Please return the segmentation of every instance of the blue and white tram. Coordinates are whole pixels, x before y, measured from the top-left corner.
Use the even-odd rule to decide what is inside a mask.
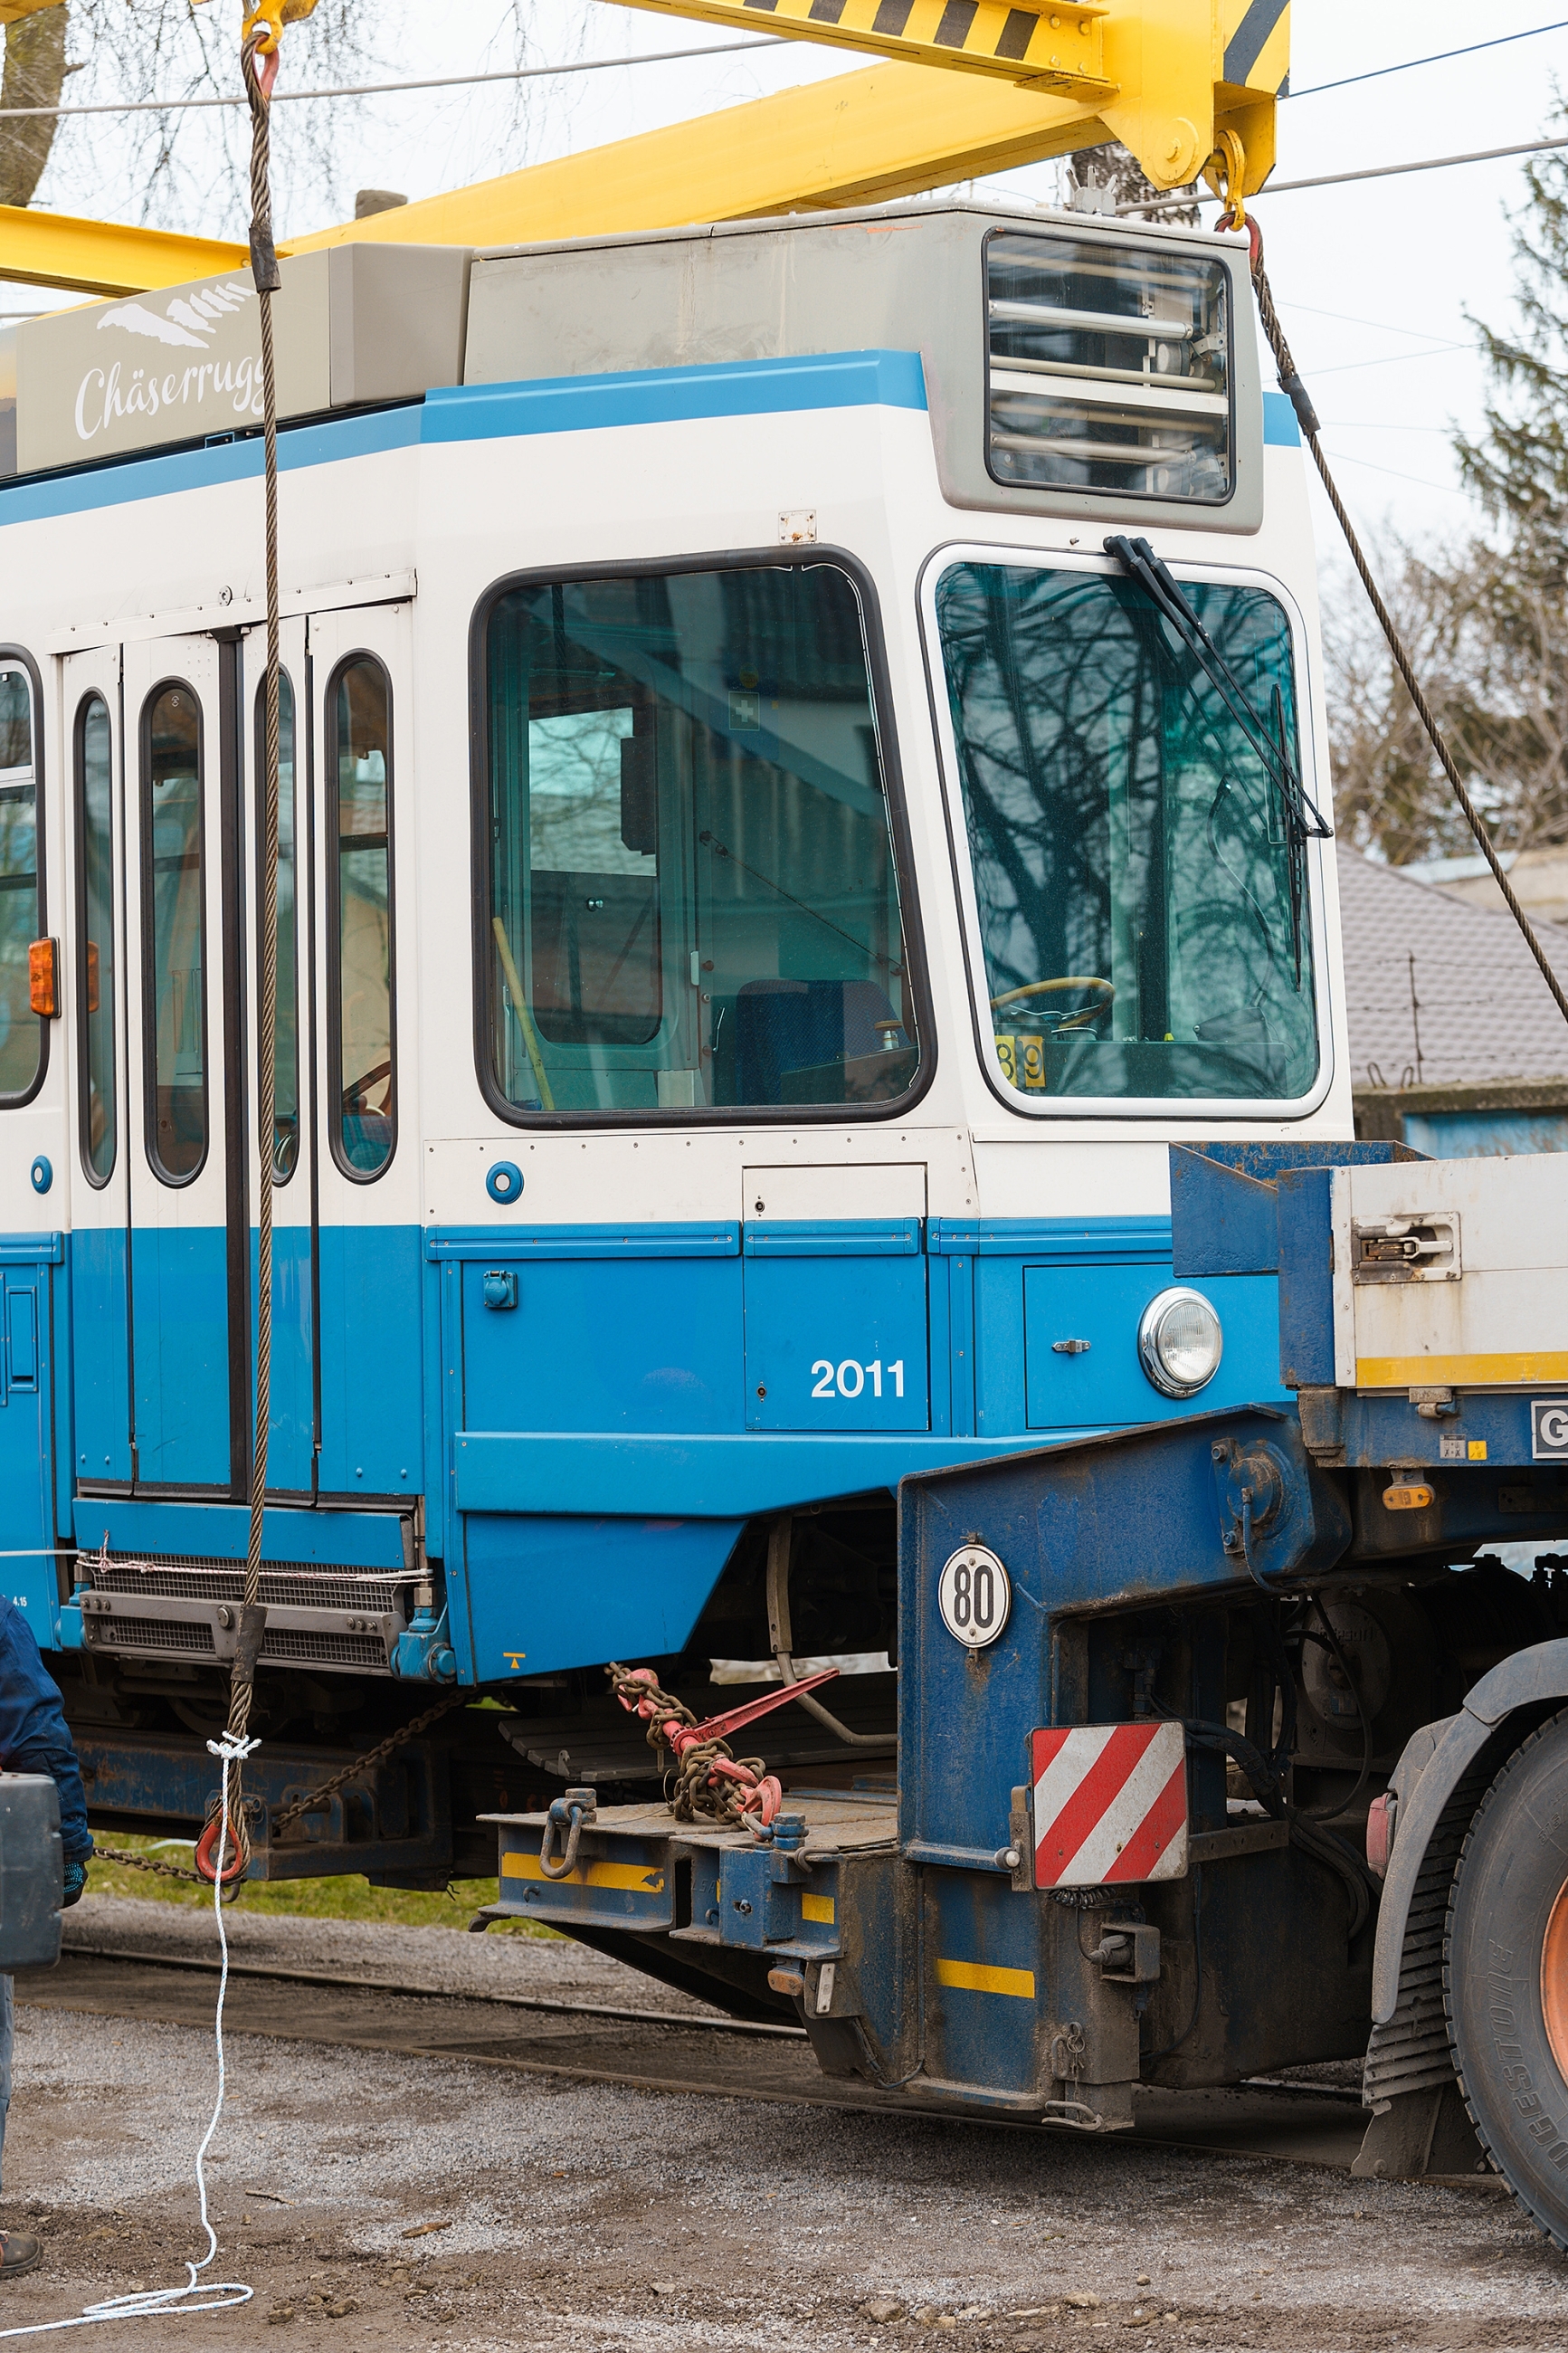
[[[710,1673],[766,1675],[781,1648],[877,1668],[836,1686],[841,1716],[891,1745],[895,1488],[905,1473],[1221,1404],[1280,1398],[1272,1275],[1172,1282],[1166,1145],[1352,1135],[1331,857],[1300,809],[1328,805],[1312,546],[1295,418],[1261,384],[1243,241],[1078,216],[925,205],[475,256],[366,247],[288,263],[280,318],[284,714],[268,1614],[255,1716],[291,1787],[454,1683],[506,1703],[464,1723],[415,1795],[337,1810],[257,1869],[356,1868],[411,1880],[489,1852],[475,1812],[636,1761],[598,1671],[611,1657],[652,1662],[705,1714]],[[106,1823],[199,1820],[208,1784],[201,1736],[221,1719],[245,1545],[255,1245],[256,826],[262,558],[254,298],[240,279],[58,315],[18,332],[16,475],[0,486],[0,1261],[5,1290],[0,1550],[72,1706]],[[1131,533],[1162,558],[1223,663],[1223,680],[1106,540]],[[771,1750],[832,1777],[836,1736],[782,1718]]]

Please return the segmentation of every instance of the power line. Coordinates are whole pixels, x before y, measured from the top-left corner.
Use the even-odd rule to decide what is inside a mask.
[[[1353,363],[1337,363],[1313,369],[1314,377],[1333,374],[1350,372],[1427,360],[1458,352],[1473,352],[1479,347],[1471,342],[1436,343],[1426,351],[1389,355]]]
[[[273,91],[272,104],[510,82],[783,47],[784,43],[775,37],[658,52],[489,72],[361,85],[294,90],[279,89]],[[246,107],[244,96],[205,96],[140,101],[110,101],[52,107],[0,107],[0,120],[37,117],[47,118]]]
[[[1431,491],[1462,497],[1466,494],[1457,485],[1437,483],[1427,479],[1411,476],[1404,471],[1341,452],[1331,452],[1337,464],[1349,464]]]
[[[1276,296],[1277,309],[1299,311],[1303,314],[1357,325],[1429,343],[1436,339],[1432,331],[1409,330],[1385,321],[1372,321],[1355,314],[1344,314]]]
[[[1491,161],[1503,160],[1568,148],[1568,137],[1557,137],[1490,149],[1269,184],[1265,190],[1254,193],[1274,195]],[[1161,199],[1127,203],[1117,207],[1118,215],[1152,214],[1219,200],[1209,195],[1189,192]]]
[[[1285,91],[1281,96],[1290,99],[1323,93],[1393,74],[1471,55],[1493,47],[1568,28],[1568,20],[1559,20],[1554,23],[1413,60],[1409,60],[1322,84]]]
[[[738,42],[695,47],[671,51],[479,73],[298,90],[274,90],[271,103],[299,102],[500,83],[631,67],[786,46],[782,37],[768,37]],[[109,101],[51,107],[0,107],[0,120],[68,117],[237,108],[247,103],[242,96],[206,96],[139,101]],[[1281,93],[1286,100],[1319,94],[1568,28],[1568,19],[1331,82]]]

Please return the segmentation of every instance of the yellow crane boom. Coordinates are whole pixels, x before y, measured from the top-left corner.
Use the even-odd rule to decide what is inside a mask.
[[[1289,71],[1289,0],[1121,0],[1076,10],[1009,10],[989,0],[845,0],[838,23],[827,21],[836,0],[783,0],[766,12],[742,0],[637,0],[668,13],[898,52],[869,69],[797,89],[292,239],[279,249],[296,253],[357,239],[489,247],[876,203],[1120,139],[1158,186],[1184,185],[1223,144],[1232,184],[1250,192],[1272,169],[1275,98]],[[245,265],[246,248],[0,206],[0,277],[94,293],[124,293]],[[998,58],[1008,19],[1025,17],[1009,38],[1021,56]],[[1042,87],[1043,69],[1074,87]],[[1065,47],[1037,49],[1041,31]],[[877,31],[877,15],[900,29]]]

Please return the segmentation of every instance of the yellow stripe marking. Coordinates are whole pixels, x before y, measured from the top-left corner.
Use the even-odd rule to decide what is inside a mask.
[[[1035,1977],[1031,1971],[941,1958],[936,1963],[937,1982],[943,1987],[996,1994],[1031,2000],[1035,2000]]]
[[[595,1862],[585,1866],[579,1864],[563,1879],[547,1879],[536,1854],[510,1852],[501,1859],[501,1879],[519,1879],[558,1887],[588,1886],[630,1890],[649,1894],[663,1894],[665,1883],[663,1870],[659,1868]]]
[[[1386,1388],[1427,1386],[1543,1385],[1568,1382],[1568,1352],[1540,1350],[1509,1354],[1357,1358],[1356,1387],[1366,1388]]]
[[[914,61],[1003,77],[1040,93],[1114,100],[1120,85],[1104,72],[1104,22],[1113,12],[1104,0],[1058,9],[1015,6],[1014,0],[972,0],[968,23],[943,0],[905,0],[903,19],[895,31],[882,0],[840,0],[836,16],[813,14],[813,0],[775,0],[763,12],[741,0],[635,0],[635,4],[658,13],[754,29],[764,13],[769,31],[830,46],[844,46],[886,58]]]
[[[1253,90],[1276,94],[1289,71],[1290,60],[1290,25],[1287,10],[1260,51],[1248,76],[1247,87]]]
[[[805,1920],[830,1925],[835,1923],[835,1902],[832,1897],[806,1893],[802,1895],[802,1915]]]

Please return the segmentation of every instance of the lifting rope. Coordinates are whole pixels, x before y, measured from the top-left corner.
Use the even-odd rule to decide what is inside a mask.
[[[250,259],[259,311],[264,424],[264,518],[267,649],[261,816],[257,1133],[258,1175],[256,1363],[247,1546],[226,1729],[223,1742],[207,1746],[223,1759],[222,1788],[197,1843],[194,1873],[109,1847],[99,1850],[109,1861],[173,1878],[213,1885],[220,1909],[224,1886],[238,1886],[251,1858],[242,1776],[243,1760],[258,1744],[247,1736],[255,1674],[268,1617],[260,1594],[270,1401],[274,1145],[276,1116],[277,887],[279,823],[280,651],[275,355],[271,301],[282,283],[273,237],[269,180],[269,99],[278,67],[281,20],[269,22],[264,0],[243,27],[240,65],[252,121]]]
[[[222,1958],[214,2026],[217,2079],[213,2107],[194,2160],[205,2253],[186,2261],[186,2284],[103,2299],[71,2318],[0,2331],[0,2337],[21,2337],[122,2320],[205,2313],[247,2304],[255,2293],[247,2283],[206,2281],[202,2275],[217,2256],[218,2242],[209,2213],[205,2161],[222,2116],[227,2090],[223,2015],[228,1978],[228,1946],[223,1915],[225,1885],[242,1877],[249,1856],[241,1780],[244,1761],[259,1743],[247,1733],[254,1679],[267,1614],[259,1598],[269,1409],[272,1203],[275,1106],[276,933],[279,829],[279,650],[275,369],[270,300],[281,282],[272,239],[268,180],[268,98],[277,69],[280,17],[268,24],[259,7],[243,28],[241,61],[253,126],[251,262],[259,303],[264,393],[268,657],[264,767],[258,1119],[260,1168],[257,1360],[248,1547],[236,1655],[232,1672],[228,1729],[206,1747],[221,1765],[221,1783],[213,1814],[197,1845],[198,1866],[205,1857]],[[152,1865],[163,1873],[185,1877],[171,1866]]]
[[[1216,230],[1245,229],[1250,242],[1250,270],[1264,331],[1277,364],[1280,387],[1289,399],[1355,567],[1418,716],[1479,849],[1561,1013],[1568,1020],[1568,993],[1555,974],[1534,929],[1511,886],[1483,819],[1465,785],[1442,729],[1423,690],[1395,620],[1383,596],[1340,494],[1320,439],[1320,422],[1308,392],[1297,370],[1274,301],[1264,262],[1262,236],[1258,225],[1239,202],[1232,201],[1216,222]]]
[[[282,284],[273,238],[269,180],[269,98],[278,66],[279,30],[258,12],[246,26],[240,59],[252,121],[250,257],[259,311],[264,426],[266,625],[267,632],[262,814],[257,1113],[258,1238],[255,1382],[247,1551],[231,1686],[227,1739],[237,1744],[247,1739],[256,1669],[267,1620],[260,1588],[270,1403],[273,1202],[276,1111],[277,913],[279,818],[280,649],[278,519],[277,407],[272,299]],[[235,1758],[233,1826],[240,1873],[249,1857],[239,1758]]]

